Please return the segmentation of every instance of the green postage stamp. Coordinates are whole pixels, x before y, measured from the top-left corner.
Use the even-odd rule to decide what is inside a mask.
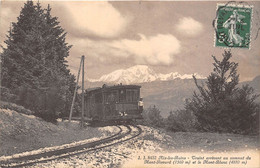
[[[217,47],[238,48],[244,48],[248,49],[250,48],[251,30],[251,22],[253,10],[253,7],[248,5],[243,5],[223,4],[218,4],[217,9],[217,14],[215,22],[215,46]]]

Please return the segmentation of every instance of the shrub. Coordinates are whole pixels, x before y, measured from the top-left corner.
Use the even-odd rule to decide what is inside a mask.
[[[160,113],[161,113],[159,109],[154,105],[153,107],[149,107],[148,109],[144,110],[143,114],[144,122],[145,125],[156,127],[162,127],[164,126],[163,121],[163,119]]]
[[[167,117],[166,122],[166,129],[172,131],[176,132],[179,131],[185,132],[188,131],[196,131],[197,120],[195,115],[190,111],[184,110],[179,110],[175,111],[171,111],[169,116]]]
[[[33,112],[32,111],[25,108],[24,107],[13,103],[0,101],[0,107],[3,109],[9,109],[15,111],[19,113],[21,113],[29,115],[33,115],[35,113]]]
[[[15,103],[16,102],[18,97],[14,94],[12,93],[11,92],[8,88],[0,86],[2,87],[0,87],[1,91],[1,97],[0,97],[2,101],[11,102]]]

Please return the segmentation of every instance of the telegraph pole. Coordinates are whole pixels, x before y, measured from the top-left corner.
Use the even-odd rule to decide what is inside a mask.
[[[85,104],[84,97],[84,63],[85,57],[84,54],[81,58],[80,66],[79,68],[76,84],[75,88],[74,93],[73,99],[70,111],[69,120],[69,122],[71,122],[72,114],[75,101],[75,99],[77,91],[78,83],[81,69],[82,67],[82,105],[81,120],[81,127],[85,126],[84,125],[84,108]]]
[[[74,92],[73,99],[70,111],[69,118],[69,122],[71,122],[72,114],[75,101],[77,91],[79,78],[81,69],[82,61],[82,57],[81,59],[79,69],[77,77],[77,79]]]
[[[81,125],[83,128],[84,124],[84,108],[85,104],[84,99],[84,61],[85,57],[83,54],[82,59],[82,106],[81,121]]]

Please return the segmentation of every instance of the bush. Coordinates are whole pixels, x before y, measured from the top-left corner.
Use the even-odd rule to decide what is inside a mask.
[[[166,122],[166,126],[165,126],[167,130],[173,131],[175,132],[180,131],[184,132],[191,131],[196,131],[197,121],[196,117],[191,111],[183,110],[179,110],[175,111],[171,111],[169,116],[167,117]]]
[[[11,102],[15,103],[16,102],[18,98],[15,94],[11,93],[11,92],[8,88],[0,86],[2,87],[0,87],[1,91],[1,97],[0,97],[2,101]]]
[[[40,109],[36,111],[35,115],[49,122],[56,123],[56,119],[58,118],[60,109],[59,108],[61,105],[62,107],[62,101],[60,96],[59,96],[57,87],[56,86],[49,89],[50,90],[40,91],[42,92],[38,91],[37,98],[38,99],[37,102],[35,104],[37,103],[37,107]],[[34,95],[30,98],[33,99]],[[31,95],[33,95],[32,93]]]
[[[156,127],[162,127],[164,126],[163,121],[163,119],[160,113],[161,113],[159,109],[155,106],[151,107],[147,108],[149,109],[144,110],[143,115],[144,120],[144,124],[149,126]]]
[[[21,113],[29,115],[33,115],[35,113],[27,109],[22,106],[20,106],[16,104],[13,103],[0,101],[0,107],[3,109],[9,109],[15,111],[19,113]]]
[[[32,114],[45,120],[49,122],[56,123],[56,119],[58,118],[58,111],[62,110],[57,108],[61,106],[62,102],[60,97],[57,93],[57,88],[53,87],[48,90],[39,90],[21,86],[14,90],[13,89],[13,94],[9,89],[2,87],[1,90],[2,100],[6,100],[6,102],[1,102],[1,108],[8,109],[16,111],[20,113],[28,114]]]

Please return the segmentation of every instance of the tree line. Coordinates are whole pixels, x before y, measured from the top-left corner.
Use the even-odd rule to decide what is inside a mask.
[[[6,47],[2,47],[3,51],[1,55],[1,100],[13,102],[23,106],[35,112],[36,115],[48,121],[56,122],[57,117],[66,115],[69,110],[75,85],[75,76],[70,73],[66,59],[69,55],[69,51],[72,46],[66,43],[66,33],[62,27],[59,24],[57,17],[53,17],[51,14],[51,8],[49,4],[46,9],[41,7],[40,3],[34,4],[33,1],[27,1],[21,11],[16,23],[13,23],[7,35],[7,39],[5,41]]]
[[[212,56],[214,61],[213,63],[214,69],[207,78],[206,83],[199,84],[195,76],[193,76],[195,85],[197,86],[197,91],[194,91],[193,96],[186,100],[184,109],[171,112],[167,119],[163,119],[160,114],[160,110],[154,106],[147,109],[144,114],[145,122],[146,124],[158,127],[163,127],[173,131],[195,131],[218,132],[222,132],[244,134],[259,134],[259,111],[260,107],[258,102],[255,101],[259,95],[255,94],[253,88],[248,85],[244,85],[240,88],[238,87],[239,79],[239,74],[237,73],[238,63],[233,62],[230,60],[232,56],[231,51],[225,51],[222,55],[222,60],[218,60],[215,56]]]

